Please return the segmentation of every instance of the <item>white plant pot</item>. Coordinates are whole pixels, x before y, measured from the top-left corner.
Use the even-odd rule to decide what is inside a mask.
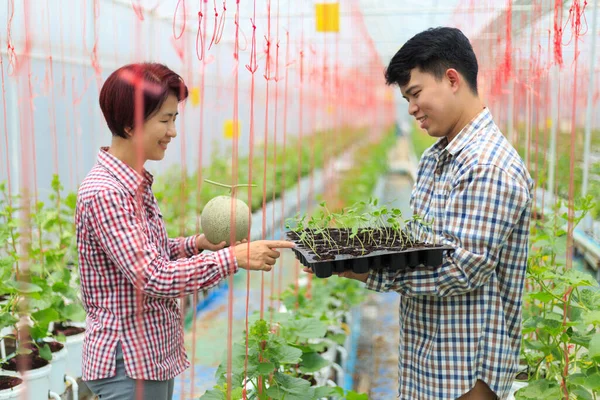
[[[13,333],[13,328],[9,327],[7,327],[0,330],[0,356],[2,359],[6,358],[7,354],[6,354],[4,337],[8,335]]]
[[[66,347],[67,351],[66,360],[66,374],[76,378],[81,377],[82,373],[82,355],[83,343],[85,332],[75,335],[66,337]]]
[[[60,395],[65,392],[66,388],[65,379],[67,365],[67,361],[68,351],[66,346],[59,351],[52,354],[52,368],[50,376],[50,390]]]
[[[22,373],[5,370],[0,370],[0,373],[5,375],[16,376],[22,379],[25,382],[19,386],[23,386],[23,396],[20,396],[19,399],[35,400],[46,399],[48,398],[48,394],[50,390],[50,376],[52,368],[52,364],[49,364],[44,367]]]
[[[22,383],[10,389],[0,390],[0,400],[19,400],[21,399],[23,394],[24,394],[24,387],[23,383]]]
[[[515,393],[522,388],[528,386],[528,382],[518,381],[513,382],[513,383],[508,396],[507,400],[515,400]]]
[[[337,352],[337,344],[333,342],[330,342],[327,349],[323,354],[321,354],[322,357],[331,363],[334,363],[336,358]]]

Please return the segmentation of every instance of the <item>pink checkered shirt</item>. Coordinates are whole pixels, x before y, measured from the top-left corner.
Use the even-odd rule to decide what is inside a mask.
[[[182,317],[177,298],[215,285],[227,276],[238,271],[237,263],[229,249],[208,253],[197,254],[195,236],[173,239],[168,238],[159,208],[151,188],[153,177],[147,170],[142,176],[102,148],[98,156],[98,162],[81,184],[78,192],[76,223],[82,298],[87,315],[83,354],[83,380],[94,380],[115,376],[115,351],[119,340],[122,345],[127,376],[134,379],[155,380],[167,380],[176,376],[189,366],[184,347]]]

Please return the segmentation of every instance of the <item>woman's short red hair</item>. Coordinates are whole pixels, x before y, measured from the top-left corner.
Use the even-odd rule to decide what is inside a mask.
[[[128,138],[125,128],[134,128],[136,107],[142,107],[142,113],[144,121],[148,119],[159,110],[169,94],[174,94],[180,102],[188,97],[188,90],[182,78],[176,73],[164,65],[157,63],[137,63],[123,66],[112,73],[106,80],[101,89],[99,98],[100,106],[108,126],[114,136]],[[136,90],[141,90],[141,100],[136,105]]]

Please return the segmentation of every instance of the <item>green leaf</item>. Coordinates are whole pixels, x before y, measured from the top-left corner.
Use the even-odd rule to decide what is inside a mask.
[[[585,313],[583,316],[583,322],[586,324],[592,324],[596,325],[600,324],[600,310],[593,310],[593,311]]]
[[[69,193],[64,200],[64,204],[70,209],[74,210],[76,208],[77,196],[75,193]]]
[[[342,345],[345,343],[347,335],[343,333],[337,333],[335,334],[328,334],[327,337],[328,338],[340,345]]]
[[[587,286],[598,287],[598,281],[590,274],[573,268],[566,271],[562,276],[562,280],[567,283],[567,285],[572,287]]]
[[[562,398],[562,395],[559,384],[553,381],[543,380],[535,380],[537,381],[530,382],[528,386],[517,391],[515,398],[519,399],[536,400],[543,399],[558,399]]]
[[[304,353],[302,356],[302,360],[300,364],[300,371],[304,373],[309,373],[318,371],[330,365],[330,362],[318,354],[319,353],[312,352],[310,353]]]
[[[267,396],[274,399],[283,400],[305,400],[314,399],[315,395],[315,389],[310,386],[310,382],[301,378],[297,378],[277,372],[274,376],[274,381],[278,384],[267,388]]]
[[[225,394],[220,391],[216,390],[212,389],[214,390],[209,390],[205,392],[206,393],[199,398],[202,400],[226,400],[226,394]]]
[[[52,290],[55,292],[64,294],[68,292],[69,290],[69,286],[64,282],[57,282],[52,285]]]
[[[44,343],[40,348],[39,346],[39,355],[44,359],[49,361],[52,360],[52,353],[48,344]]]
[[[299,362],[301,358],[302,354],[301,350],[286,344],[284,344],[275,349],[274,350],[275,356],[280,364],[295,364]]]
[[[529,293],[527,294],[530,299],[538,300],[544,303],[550,302],[554,299],[553,295],[547,292],[537,292],[533,293]]]
[[[576,395],[575,399],[582,400],[594,400],[594,398],[590,392],[583,387],[579,386],[571,386],[569,389],[570,395]]]
[[[275,368],[274,364],[270,362],[263,362],[258,365],[258,369],[257,370],[259,374],[263,375],[267,375],[273,372]]]
[[[290,321],[288,328],[294,330],[294,334],[298,336],[301,339],[307,339],[320,338],[324,337],[327,331],[327,325],[321,321],[315,318],[300,318],[302,319],[294,320]]]
[[[49,323],[57,320],[59,316],[58,312],[56,310],[49,308],[50,309],[45,309],[35,312],[32,314],[32,318],[39,323],[44,323],[49,324]]]
[[[1,329],[15,325],[18,321],[18,319],[10,313],[8,312],[3,312],[1,313],[0,314],[0,329]]]
[[[343,395],[343,390],[340,391],[341,388],[337,387],[338,388],[334,387],[321,386],[319,387],[315,387],[314,397],[318,399],[321,399],[327,397],[338,395]]]
[[[359,393],[352,391],[348,391],[346,395],[346,400],[369,400],[368,395],[363,393]]]
[[[32,350],[28,348],[24,347],[19,347],[16,351],[17,354],[22,355],[28,355],[32,353]]]
[[[585,379],[581,385],[584,386],[589,389],[596,392],[596,391],[600,390],[600,373],[596,372],[590,375],[585,377]],[[571,377],[569,377],[569,381],[571,381]]]
[[[600,333],[597,333],[591,338],[588,350],[589,357],[593,358],[600,357]]]
[[[62,318],[66,320],[75,321],[84,321],[86,316],[85,311],[80,303],[72,303],[65,306],[62,310]]]
[[[40,292],[43,290],[40,286],[28,282],[20,281],[9,281],[6,285],[11,288],[15,289],[18,292],[24,294],[28,294]]]

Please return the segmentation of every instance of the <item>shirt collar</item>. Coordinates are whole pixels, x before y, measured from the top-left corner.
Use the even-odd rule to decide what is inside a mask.
[[[485,108],[463,128],[456,136],[453,141],[449,143],[446,137],[440,138],[433,146],[431,153],[436,159],[439,159],[442,153],[452,156],[456,156],[477,134],[477,132],[488,124],[492,122],[492,117],[491,113],[487,107],[483,107]]]
[[[151,186],[153,182],[153,175],[145,169],[143,169],[143,175],[141,175],[132,168],[108,152],[109,147],[101,147],[97,159],[99,164],[105,168],[118,180],[119,180],[129,192],[134,197],[142,185],[146,185]]]
[[[465,126],[445,148],[445,149],[450,155],[455,156],[470,142],[475,138],[480,130],[492,122],[492,117],[491,113],[487,107],[483,107],[485,108]]]

